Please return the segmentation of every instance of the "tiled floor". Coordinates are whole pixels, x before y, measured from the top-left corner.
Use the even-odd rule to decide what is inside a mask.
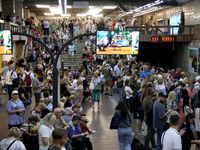
[[[101,100],[100,109],[97,108],[97,104],[95,104],[95,108],[94,109],[91,107],[93,103],[86,102],[83,104],[83,108],[87,117],[89,121],[88,126],[91,130],[95,130],[97,132],[95,133],[90,135],[94,150],[115,150],[119,149],[118,142],[117,130],[111,130],[109,129],[110,121],[114,113],[115,106],[117,105],[119,98],[118,93],[113,93],[113,96],[101,95]],[[8,130],[8,116],[6,112],[5,111],[5,107],[6,103],[8,100],[8,96],[6,95],[0,95],[1,100],[3,104],[3,105],[0,109],[0,116],[1,120],[0,125],[0,140],[1,140],[6,137]],[[33,109],[34,103],[32,103],[32,105],[27,107],[27,110],[25,115],[25,119],[26,121],[32,109]],[[137,137],[142,141],[143,137]],[[137,120],[136,119],[135,122],[135,126],[137,122]]]

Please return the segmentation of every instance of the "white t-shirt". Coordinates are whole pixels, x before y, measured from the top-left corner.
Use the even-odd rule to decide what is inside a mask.
[[[177,130],[173,128],[169,128],[167,131],[162,134],[162,135],[161,141],[163,141],[162,144],[163,145],[162,150],[182,150],[182,145],[181,138],[178,131]]]
[[[34,78],[34,74],[29,71],[30,72],[27,72],[25,71],[22,77],[22,80],[25,80],[25,76],[26,78],[25,72],[28,76],[30,74],[31,81],[31,85],[27,87],[32,87],[32,82]]]
[[[50,145],[45,146],[42,141],[42,138],[47,137],[45,138],[50,138],[51,135],[54,129],[53,127],[50,128],[45,125],[41,125],[39,131],[38,130],[39,144],[39,150],[47,150],[49,146]]]
[[[125,89],[126,99],[128,99],[134,95],[130,94],[129,93],[128,91],[133,92],[131,88],[127,86],[125,86]]]
[[[156,91],[159,90],[161,92],[166,93],[166,89],[164,85],[165,84],[158,85],[157,83],[156,87]]]
[[[26,150],[25,146],[24,145],[21,141],[16,140],[11,146],[9,149],[10,150]],[[7,138],[3,139],[0,143],[0,150],[7,150],[7,149],[14,140],[15,139],[5,139]]]
[[[123,78],[123,81],[129,80],[130,78],[130,76],[126,76],[126,74]]]

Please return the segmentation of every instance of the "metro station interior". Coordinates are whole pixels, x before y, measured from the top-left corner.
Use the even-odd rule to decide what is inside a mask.
[[[120,89],[117,85],[117,74],[114,68],[116,64],[112,64],[113,59],[117,58],[121,61],[128,64],[136,58],[138,63],[134,62],[131,66],[134,64],[142,64],[159,67],[157,79],[161,67],[163,73],[172,69],[181,68],[188,80],[192,78],[197,82],[200,78],[199,74],[200,40],[200,0],[97,0],[0,0],[0,69],[1,73],[0,96],[0,116],[1,120],[0,125],[0,141],[4,139],[8,137],[10,117],[7,109],[10,98],[13,94],[14,87],[9,96],[9,88],[10,83],[7,83],[7,76],[4,69],[12,59],[13,65],[20,62],[17,60],[22,60],[24,65],[21,70],[25,71],[27,66],[32,69],[34,73],[33,78],[38,77],[39,73],[34,72],[38,67],[40,61],[46,64],[41,67],[43,68],[42,74],[46,84],[52,89],[51,97],[52,113],[55,108],[60,107],[60,100],[62,96],[61,84],[65,75],[64,69],[68,68],[67,72],[73,74],[72,84],[76,77],[70,69],[76,68],[80,69],[85,57],[83,56],[91,57],[92,64],[88,59],[85,71],[89,91],[94,75],[93,68],[100,68],[101,64],[99,62],[93,63],[93,58],[110,63],[113,69],[113,75],[110,76],[116,79],[116,83],[107,94],[103,90],[105,87],[104,82],[101,91],[100,96],[101,102],[97,105],[92,103],[94,91],[90,90],[92,98],[84,103],[80,102],[85,115],[88,120],[87,125],[91,130],[90,140],[94,150],[125,150],[120,147],[118,131],[109,129],[110,122],[115,112],[115,108],[120,100]],[[128,46],[119,46],[116,43],[112,44],[117,36],[121,31],[125,33],[128,38],[127,34],[134,32],[138,32],[137,53],[134,52],[133,40],[127,40]],[[24,123],[28,124],[28,119],[30,115],[40,101],[36,101],[35,89],[32,90],[33,79],[31,78],[31,84],[25,87],[31,87],[31,91],[32,103],[26,107],[23,117]],[[135,138],[139,140],[141,145],[145,145],[145,140],[147,132],[147,127],[143,122],[142,129],[143,134],[136,134],[132,136],[131,141]],[[91,36],[90,33],[97,34],[98,32],[107,33],[107,37],[99,45],[97,36]],[[87,36],[79,37],[71,42],[64,46],[65,43],[72,38],[87,33]],[[139,121],[137,117],[132,120],[137,132]],[[72,58],[69,52],[71,43],[75,46]],[[83,49],[88,49],[87,45],[90,50],[88,55],[83,55]],[[63,146],[62,150],[82,149]],[[41,147],[41,139],[39,139],[39,150],[47,150],[47,148]],[[129,45],[131,53],[119,54],[123,51],[127,51]],[[191,144],[191,150],[197,150],[198,146]],[[30,55],[33,55],[34,61],[28,62]],[[38,80],[41,89],[46,85]],[[108,39],[108,43],[101,47],[100,45]],[[28,131],[29,126],[20,126],[24,129]],[[151,143],[149,148],[144,149],[156,149]],[[44,43],[43,47],[40,42],[31,37],[36,38]],[[154,136],[157,143],[158,131]],[[0,150],[7,150],[2,146],[0,145]],[[65,113],[64,104],[61,112]],[[49,49],[47,54],[44,45]],[[124,146],[126,150],[130,150],[128,146]],[[155,93],[156,97],[159,98],[159,93]],[[97,54],[102,51],[105,55]],[[90,40],[90,45],[85,44]],[[64,51],[59,51],[62,46]],[[82,78],[82,73],[77,71]],[[34,57],[40,57],[39,61]],[[23,73],[19,73],[21,77],[23,77]],[[69,93],[74,90],[68,89]],[[27,34],[33,36],[28,38]],[[10,73],[10,80],[13,80]],[[46,20],[48,25],[44,25]],[[53,40],[54,45],[50,45]],[[48,31],[44,30],[47,26]],[[59,48],[55,50],[56,45]],[[154,88],[155,92],[159,91]],[[121,37],[121,41],[125,40]],[[128,71],[132,71],[130,67]],[[40,89],[39,95],[42,93]],[[50,145],[48,142],[46,147]],[[32,149],[26,147],[27,150]],[[10,148],[14,150],[18,148]],[[45,71],[50,66],[49,70]],[[117,23],[120,27],[116,26]],[[42,99],[42,96],[38,96]],[[35,52],[40,51],[41,53]]]

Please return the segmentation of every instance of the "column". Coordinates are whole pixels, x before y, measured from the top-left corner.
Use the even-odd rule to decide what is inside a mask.
[[[30,16],[30,9],[26,9],[25,7],[24,12],[24,18],[29,18]]]
[[[5,17],[9,15],[10,13],[15,12],[15,0],[2,0],[2,10],[4,13],[4,15]]]
[[[20,19],[24,18],[24,11],[23,4],[23,0],[15,0],[15,13],[17,17],[18,15]]]

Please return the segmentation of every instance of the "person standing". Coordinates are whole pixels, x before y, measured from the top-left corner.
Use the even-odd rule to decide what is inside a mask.
[[[45,18],[43,22],[44,28],[44,34],[45,36],[49,36],[49,23],[47,19]]]
[[[13,80],[14,79],[18,78],[18,77],[15,71],[13,70],[12,69],[11,64],[10,66],[9,64],[8,69],[6,76],[6,84],[8,88],[9,101],[11,98],[11,94],[14,89]]]
[[[1,71],[2,75],[2,81],[1,79],[2,83],[2,86],[5,86],[6,82],[6,75],[8,71],[9,70],[6,62],[2,63],[4,64],[4,66]]]
[[[153,110],[153,127],[157,129],[157,150],[162,150],[161,139],[161,138],[163,131],[164,126],[167,121],[167,116],[172,110],[170,109],[166,112],[165,106],[163,104],[166,98],[166,97],[165,93],[159,93],[158,98],[158,100],[154,103]]]
[[[119,68],[120,66],[121,68],[121,62],[118,62],[117,65],[114,66],[114,73],[116,80],[118,76],[119,78],[121,76],[121,72]]]
[[[8,114],[9,120],[8,118],[9,122],[8,121],[9,125],[9,129],[13,128],[11,127],[16,127],[20,128],[20,127],[24,122],[23,115],[25,111],[25,109],[24,105],[18,98],[18,92],[17,90],[13,90],[11,95],[12,99],[6,104],[6,111]]]
[[[148,87],[146,90],[142,91],[147,93],[142,93],[147,95],[146,96],[142,102],[143,103],[144,119],[145,122],[147,126],[147,134],[145,138],[145,146],[149,147],[149,142],[151,139],[151,144],[152,148],[155,148],[156,146],[154,137],[155,131],[155,129],[153,127],[153,103],[152,101],[153,91],[152,87]]]
[[[179,122],[180,118],[178,112],[174,111],[170,113],[169,121],[170,127],[167,131],[162,134],[162,139],[161,137],[162,145],[162,150],[182,150],[182,146],[181,137],[179,134],[178,130],[179,126]],[[185,131],[182,130],[180,134],[183,134]]]
[[[131,150],[132,133],[132,131],[135,135],[135,132],[136,134],[134,125],[133,120],[133,118],[131,114],[128,110],[127,106],[123,102],[119,102],[115,109],[116,110],[115,115],[119,116],[120,120],[120,124],[118,130],[118,135],[119,149],[122,150],[126,149],[127,150]]]
[[[74,63],[74,57],[75,47],[72,42],[71,42],[69,46],[68,47],[68,52],[72,63],[73,61]]]
[[[103,83],[103,78],[99,77],[97,72],[94,72],[94,75],[91,82],[95,83],[94,84],[94,90],[92,92],[92,101],[93,103],[92,108],[94,108],[94,102],[97,101],[98,103],[98,108],[100,108],[100,98],[101,90],[101,86]]]
[[[41,87],[43,87],[43,85],[40,85],[39,79],[43,77],[43,75],[41,71],[40,70],[35,78],[34,76],[33,83],[33,90],[35,98],[35,102],[36,104],[39,103],[41,91]]]
[[[108,91],[108,95],[112,96],[111,92],[112,80],[112,72],[109,66],[109,64],[106,64],[106,66],[103,70],[104,80],[105,78],[104,91],[104,95],[106,95],[106,88]]]
[[[51,34],[56,32],[57,28],[57,21],[55,21],[54,17],[51,23],[50,22],[51,30]]]
[[[32,98],[32,82],[34,78],[34,76],[32,72],[31,72],[29,67],[26,67],[26,69],[22,77],[22,80],[26,81],[26,85],[25,89],[27,93],[28,93],[30,98]]]
[[[69,33],[71,36],[72,38],[73,36],[73,25],[74,27],[72,20],[70,20],[70,22],[68,26],[69,28]]]

